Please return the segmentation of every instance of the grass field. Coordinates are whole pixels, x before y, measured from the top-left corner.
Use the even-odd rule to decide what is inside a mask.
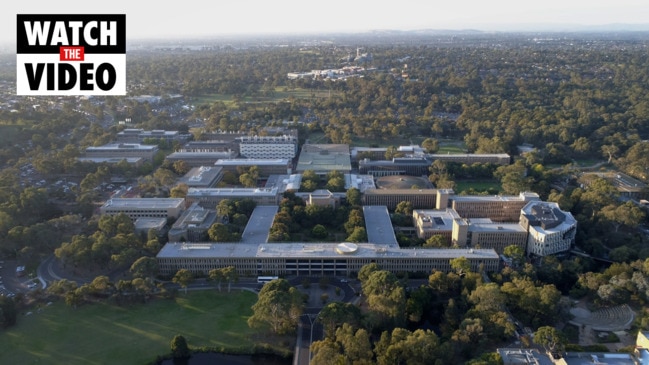
[[[472,189],[471,188],[478,192],[485,191],[489,189],[494,189],[500,191],[501,187],[499,182],[494,180],[495,181],[456,181],[456,186],[454,190],[457,194],[467,190]]]
[[[252,313],[250,307],[256,302],[256,294],[248,292],[219,293],[211,290],[190,292],[186,296],[180,292],[175,300],[157,300],[147,304],[124,307],[98,303],[85,305],[73,310],[60,301],[45,307],[38,314],[35,309],[32,315],[19,317],[17,325],[0,332],[0,364],[144,364],[155,359],[157,355],[169,354],[171,340],[177,333],[185,336],[190,347],[223,347],[231,349],[250,348],[253,344],[254,331],[247,326],[247,319]]]

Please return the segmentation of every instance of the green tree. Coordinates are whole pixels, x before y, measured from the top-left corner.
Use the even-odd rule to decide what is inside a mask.
[[[158,273],[158,264],[156,259],[152,257],[148,257],[144,256],[136,260],[131,266],[129,270],[134,277],[139,278],[148,278],[153,279]]]
[[[346,197],[347,203],[351,206],[360,206],[362,202],[361,201],[362,195],[360,191],[356,188],[351,188],[346,191]]]
[[[212,281],[217,283],[217,287],[220,293],[221,289],[221,283],[224,278],[223,269],[219,268],[214,268],[216,269],[211,269],[208,273],[208,280]]]
[[[637,205],[630,201],[617,206],[613,205],[609,205],[602,208],[601,214],[612,223],[615,229],[615,232],[618,232],[620,226],[623,225],[631,227],[636,226],[645,219],[645,214]]]
[[[359,209],[352,209],[349,214],[347,221],[344,223],[344,227],[348,235],[351,235],[357,227],[364,227],[364,217],[362,211]]]
[[[257,302],[252,306],[253,314],[248,319],[248,325],[252,328],[269,328],[274,334],[287,334],[296,329],[299,318],[302,314],[304,305],[302,295],[298,290],[293,287],[284,279],[278,279],[264,285],[259,293]]]
[[[398,203],[395,209],[395,213],[399,213],[409,217],[412,216],[413,212],[413,206],[412,202],[408,201],[403,201]]]
[[[233,266],[229,266],[222,269],[223,277],[228,283],[228,292],[230,292],[232,283],[237,283],[239,279],[239,276],[237,271],[235,267]]]
[[[186,340],[184,336],[180,335],[177,335],[171,340],[170,345],[172,357],[176,359],[181,358],[188,358],[191,354]]]
[[[533,342],[544,347],[547,352],[554,353],[561,352],[565,349],[566,339],[562,332],[554,327],[550,326],[544,326],[538,328],[536,332],[534,332],[533,337]]]
[[[505,306],[505,297],[501,292],[497,283],[487,283],[486,284],[480,285],[469,295],[469,301],[474,304],[474,308],[479,312],[496,312],[502,310]]]
[[[424,248],[445,248],[449,247],[449,243],[447,238],[445,236],[441,235],[432,235],[431,237],[427,239],[423,245]]]
[[[190,271],[186,269],[181,269],[176,272],[176,273],[172,279],[172,282],[177,284],[181,286],[184,290],[186,295],[187,291],[187,286],[194,281],[194,276],[191,271]]]
[[[386,321],[394,325],[403,325],[405,322],[405,313],[403,309],[406,305],[406,299],[405,290],[400,282],[394,274],[388,271],[383,270],[379,270],[371,273],[367,279],[362,282],[362,289],[363,293],[366,298],[370,310],[378,314],[381,322],[380,324],[387,324]]]
[[[328,231],[326,227],[320,224],[316,224],[311,231],[311,235],[315,238],[319,239],[323,239],[328,237]]]
[[[361,320],[361,311],[357,306],[351,303],[331,302],[324,306],[324,308],[319,312],[317,320],[324,325],[325,335],[329,337],[334,337],[336,329],[344,324],[346,324],[354,328],[358,328]]]
[[[346,241],[353,242],[367,242],[367,233],[365,228],[363,227],[356,227],[352,233],[346,239]]]
[[[469,260],[466,257],[463,256],[453,259],[450,260],[450,267],[460,275],[465,274],[471,271],[471,268]]]
[[[215,242],[232,242],[232,235],[229,230],[228,226],[222,223],[215,223],[208,229],[208,235],[210,239]]]
[[[437,153],[439,149],[439,143],[437,139],[431,138],[427,138],[421,143],[422,148],[426,149],[427,154],[428,153]]]
[[[524,251],[522,247],[517,245],[509,245],[504,248],[503,252],[504,256],[509,257],[512,261],[514,267],[518,267],[520,265],[524,262]]]

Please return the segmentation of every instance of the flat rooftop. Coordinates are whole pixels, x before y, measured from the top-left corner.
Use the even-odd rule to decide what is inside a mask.
[[[179,181],[188,185],[189,186],[203,186],[208,187],[212,184],[222,171],[222,168],[217,166],[202,166],[193,168],[179,180]]]
[[[437,189],[366,189],[364,194],[369,195],[405,195],[409,196],[414,195],[437,195]]]
[[[114,198],[107,201],[106,202],[103,207],[120,208],[131,208],[160,209],[178,208],[184,204],[184,198]]]
[[[300,172],[308,170],[321,171],[333,171],[346,172],[351,170],[351,157],[348,145],[341,144],[337,145],[328,145],[326,144],[320,145],[304,144],[297,163],[296,171]]]
[[[632,355],[624,353],[601,353],[579,352],[568,352],[563,355],[563,359],[566,365],[598,364],[599,365],[638,365]]]
[[[469,232],[494,232],[492,233],[501,232],[506,232],[510,233],[515,232],[526,233],[526,231],[520,224],[516,223],[486,223],[488,224],[480,223],[471,223],[468,227]]]
[[[269,232],[274,220],[275,215],[280,207],[277,206],[256,206],[251,215],[249,222],[246,226],[241,238],[241,244],[257,244],[266,243],[268,240]]]
[[[390,218],[390,216],[386,206],[363,206],[363,210],[366,232],[367,230],[368,241],[376,244],[380,244],[392,246],[398,246],[398,244]]]
[[[187,196],[236,196],[246,197],[265,195],[271,195],[269,196],[277,195],[278,187],[272,188],[189,188],[188,191]]]
[[[216,161],[215,165],[220,166],[238,166],[243,165],[248,166],[252,165],[267,166],[288,166],[290,160],[286,159],[220,159]]]
[[[163,227],[167,222],[167,218],[139,218],[134,221],[134,226],[136,230],[141,230],[158,229]]]
[[[105,163],[113,163],[117,164],[125,160],[128,164],[135,164],[145,160],[141,157],[85,157],[80,157],[76,159],[81,162]]]
[[[146,145],[134,143],[115,143],[111,144],[107,144],[102,146],[91,146],[86,148],[86,152],[93,151],[101,151],[122,150],[137,150],[150,151],[159,149],[156,145]]]
[[[424,230],[428,231],[432,230],[445,231],[451,231],[452,229],[454,220],[460,217],[456,211],[452,209],[435,210],[427,209],[417,209],[412,212],[416,212],[422,221],[422,222],[431,224],[433,226],[425,227],[424,226]]]
[[[539,194],[526,192],[522,192],[517,196],[505,196],[501,195],[481,196],[476,195],[468,196],[464,196],[454,195],[450,198],[452,201],[465,202],[486,202],[499,201],[503,202],[510,201],[534,201],[540,199],[538,195]]]
[[[302,174],[281,175],[271,174],[268,178],[264,187],[267,188],[273,188],[277,187],[280,194],[286,191],[295,191],[299,190],[301,184]]]
[[[184,243],[176,242],[166,244],[157,255],[158,258],[219,258],[223,257],[244,258],[336,258],[347,257],[370,258],[427,258],[450,259],[465,257],[469,259],[499,259],[498,254],[492,249],[404,249],[387,245],[367,243],[356,243],[356,250],[347,254],[342,254],[337,250],[339,243],[270,243],[256,244],[234,243]]]

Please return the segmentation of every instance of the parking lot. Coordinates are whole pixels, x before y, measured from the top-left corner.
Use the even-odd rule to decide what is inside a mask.
[[[0,260],[0,296],[12,297],[19,293],[23,293],[35,289],[40,286],[40,284],[37,278],[32,278],[27,275],[21,276],[18,275],[16,269],[18,266],[15,261],[7,260]]]

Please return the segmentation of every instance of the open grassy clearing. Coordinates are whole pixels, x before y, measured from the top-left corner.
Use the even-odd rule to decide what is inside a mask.
[[[156,300],[150,303],[124,307],[101,303],[84,305],[76,309],[66,306],[62,301],[44,307],[39,314],[35,309],[32,315],[19,317],[17,325],[0,333],[0,364],[144,364],[170,351],[169,343],[176,334],[184,335],[191,347],[211,347],[233,349],[247,349],[253,346],[255,336],[259,341],[259,335],[247,326],[247,318],[252,314],[251,307],[256,301],[256,295],[247,291],[219,292],[208,290],[191,292],[186,295],[181,291],[175,300]]]
[[[456,186],[454,190],[457,194],[470,189],[473,189],[474,191],[481,192],[487,191],[489,189],[495,189],[496,191],[500,191],[501,187],[499,182],[495,180],[491,181],[468,181],[456,181]]]

